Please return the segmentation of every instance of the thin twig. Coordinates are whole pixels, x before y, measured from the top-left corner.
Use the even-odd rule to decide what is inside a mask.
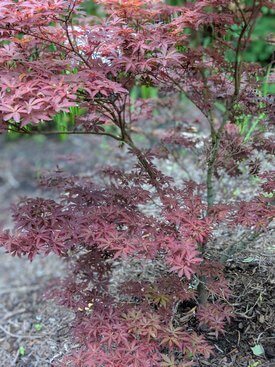
[[[0,318],[0,322],[5,321],[10,318],[17,315],[24,313],[28,310],[24,309],[18,309],[20,310],[16,310],[12,312],[7,313],[1,320]]]
[[[16,334],[12,333],[4,328],[4,327],[0,325],[0,329],[7,335],[14,338],[23,339],[39,339],[43,338],[47,336],[46,334],[42,335],[41,334],[36,336],[28,335],[24,335]]]
[[[18,349],[14,359],[12,363],[12,366],[16,366],[20,353],[19,349]]]
[[[19,292],[34,291],[41,289],[41,286],[10,286],[12,287],[4,288],[0,289],[0,295],[2,295],[15,292]]]

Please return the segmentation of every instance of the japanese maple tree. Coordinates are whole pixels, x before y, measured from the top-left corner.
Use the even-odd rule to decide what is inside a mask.
[[[216,336],[225,332],[225,325],[234,315],[228,304],[230,290],[224,275],[222,264],[209,256],[208,246],[219,226],[252,228],[257,233],[267,229],[274,214],[271,205],[271,194],[274,189],[274,172],[264,172],[254,153],[258,150],[270,155],[274,149],[268,130],[272,119],[271,98],[261,93],[262,68],[258,65],[245,63],[243,56],[263,7],[273,7],[269,0],[202,0],[186,2],[181,6],[170,6],[159,0],[97,0],[105,9],[105,17],[86,16],[80,0],[2,0],[0,4],[0,56],[1,70],[0,127],[2,132],[9,130],[29,135],[40,133],[49,134],[87,134],[110,137],[125,147],[130,161],[137,160],[132,169],[106,167],[102,173],[106,180],[101,184],[90,177],[76,177],[57,172],[43,178],[42,184],[59,192],[59,200],[41,198],[24,199],[13,208],[14,231],[1,231],[1,245],[13,255],[26,255],[32,260],[36,255],[53,253],[70,260],[70,274],[50,292],[62,304],[75,310],[74,335],[83,347],[60,361],[61,366],[86,367],[159,367],[192,366],[200,355],[208,358],[214,351],[202,332],[212,329]],[[243,161],[249,164],[251,174],[258,174],[262,181],[259,194],[249,201],[222,201],[215,198],[216,182],[224,171],[233,176],[241,174],[240,165]],[[177,182],[162,172],[158,163],[161,158],[173,159],[173,149],[195,151],[201,143],[204,148],[200,158],[205,161],[205,181],[196,183],[192,180]],[[200,135],[200,121],[185,121],[175,113],[174,105],[181,95],[186,95],[208,124],[208,137]],[[69,112],[71,107],[78,107],[79,113],[72,129],[64,132],[47,129],[56,114],[62,111]],[[112,284],[117,265],[125,262],[140,270],[140,277],[134,276]],[[133,97],[131,91],[138,86],[150,86],[158,89],[158,98],[142,100]],[[241,132],[243,115],[253,118],[261,117],[258,128],[247,140]],[[147,149],[137,146],[135,135],[153,133],[156,143]],[[155,266],[154,280],[141,275],[149,263]],[[185,321],[180,321],[178,307],[192,305]],[[157,110],[168,112],[168,119],[177,121],[177,126],[165,125],[165,114],[155,114]],[[146,209],[155,204],[153,213]]]

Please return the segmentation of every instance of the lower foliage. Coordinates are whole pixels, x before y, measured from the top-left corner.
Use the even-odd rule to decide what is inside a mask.
[[[216,337],[225,332],[226,323],[233,317],[233,309],[229,306],[230,290],[224,275],[222,264],[207,258],[203,255],[205,246],[213,236],[220,223],[227,223],[232,226],[268,223],[272,214],[270,200],[260,197],[249,202],[235,203],[226,206],[216,204],[209,213],[203,198],[204,187],[191,181],[175,184],[172,179],[161,174],[150,162],[157,178],[156,186],[151,185],[151,179],[139,166],[129,172],[108,168],[104,170],[105,179],[109,176],[109,184],[99,186],[93,183],[90,177],[69,177],[60,172],[43,179],[43,185],[57,190],[60,194],[59,200],[37,198],[22,200],[13,210],[15,232],[6,231],[1,234],[1,242],[12,255],[27,255],[31,260],[38,254],[54,253],[69,260],[69,276],[49,291],[48,297],[53,297],[61,304],[74,310],[76,315],[73,334],[81,346],[80,350],[66,357],[60,362],[60,366],[87,367],[119,367],[192,366],[199,357],[209,358],[214,350],[203,334],[212,331]],[[131,266],[139,269],[139,275],[129,274],[114,283],[114,273],[123,260]],[[187,304],[192,305],[185,321],[179,321],[178,307]],[[149,263],[154,267],[154,277],[146,276],[145,267]],[[207,293],[206,302],[199,304],[201,288]],[[153,213],[147,211],[146,206],[154,202],[155,208]],[[269,185],[263,184],[264,189],[269,189]],[[253,207],[253,213],[248,211]]]

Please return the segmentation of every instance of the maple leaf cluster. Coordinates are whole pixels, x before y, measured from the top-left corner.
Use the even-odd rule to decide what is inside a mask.
[[[90,176],[71,176],[59,171],[43,178],[41,184],[56,191],[56,199],[37,198],[23,199],[13,207],[14,230],[3,230],[0,234],[0,243],[12,255],[33,257],[52,253],[69,260],[69,275],[49,292],[59,303],[75,311],[74,335],[82,347],[59,362],[61,366],[84,367],[177,367],[192,366],[199,356],[210,357],[214,350],[202,333],[205,326],[217,335],[225,332],[226,323],[232,318],[232,310],[227,304],[230,298],[230,289],[221,264],[204,256],[219,226],[252,228],[257,231],[266,230],[274,215],[271,196],[274,189],[274,173],[262,169],[261,164],[251,158],[256,150],[269,154],[275,150],[270,139],[262,130],[269,128],[270,104],[257,94],[259,66],[240,64],[240,52],[246,48],[254,24],[263,5],[271,7],[270,1],[256,1],[245,9],[232,7],[232,2],[225,0],[200,0],[173,7],[157,0],[97,0],[104,7],[107,16],[103,18],[87,17],[81,7],[81,1],[55,0],[42,1],[34,0],[5,0],[0,3],[0,77],[0,131],[11,130],[29,134],[37,132],[39,124],[51,121],[56,114],[76,106],[81,112],[71,133],[87,133],[107,136],[128,147],[127,156],[136,166],[125,170],[111,166],[103,169],[103,182],[94,182]],[[228,203],[214,199],[213,176],[219,179],[225,171],[232,176],[241,175],[240,165],[249,161],[251,174],[260,174],[262,193],[249,200],[233,200]],[[167,159],[187,149],[197,154],[207,169],[207,182],[197,183],[193,180],[177,182],[159,169],[159,159]],[[130,278],[116,285],[116,294],[112,291],[115,268],[124,261],[143,269],[142,264],[152,263],[157,270],[154,279]],[[210,128],[210,133],[206,138],[201,121],[186,121],[174,106],[182,94],[190,99]],[[252,115],[260,111],[264,116],[253,138],[247,143],[238,124],[241,112]],[[157,87],[158,97],[148,100],[132,97],[132,88],[139,87]],[[135,133],[144,133],[153,146],[148,149],[138,148],[133,137]],[[191,309],[178,320],[179,306],[192,305]],[[224,56],[228,49],[236,51],[235,63]],[[244,26],[236,39],[231,25]],[[200,40],[205,33],[212,39],[208,47]],[[218,104],[226,111],[221,117],[216,108]],[[203,303],[201,288],[206,292]],[[146,210],[153,205],[153,212]]]
[[[178,352],[184,353],[187,363],[189,355],[210,357],[212,348],[203,337],[193,330],[191,334],[186,325],[177,325],[174,320],[174,309],[178,303],[191,302],[195,305],[192,317],[215,332],[216,336],[225,331],[225,326],[232,316],[232,309],[222,302],[230,297],[230,291],[221,264],[204,260],[199,250],[213,234],[214,230],[220,222],[237,225],[259,226],[259,216],[267,221],[271,219],[272,213],[268,203],[262,202],[258,212],[248,213],[243,202],[239,203],[240,209],[236,210],[236,204],[227,207],[226,215],[221,222],[217,215],[218,207],[206,216],[206,206],[200,194],[203,187],[192,182],[184,182],[179,186],[165,176],[158,179],[158,191],[154,189],[146,172],[138,166],[128,173],[117,169],[105,169],[104,174],[110,178],[110,183],[104,186],[94,184],[90,177],[70,177],[60,171],[41,180],[43,185],[60,191],[60,200],[38,199],[26,199],[14,206],[13,213],[15,232],[3,232],[0,237],[2,245],[13,255],[28,255],[31,260],[38,254],[47,254],[51,252],[66,258],[70,256],[72,264],[69,277],[53,287],[50,293],[58,302],[76,312],[75,335],[83,346],[81,350],[64,360],[62,365],[80,366],[84,363],[93,366],[107,365],[112,366],[157,366],[173,359]],[[151,261],[162,268],[160,276],[153,281],[132,279],[118,286],[118,298],[110,290],[115,263],[126,259],[143,263]],[[221,301],[196,307],[198,289],[191,284],[203,275],[212,299]],[[157,215],[148,214],[143,208],[157,198],[157,194],[163,198]]]
[[[1,2],[1,36],[2,44],[0,48],[1,78],[1,96],[0,115],[3,121],[12,122],[21,126],[50,120],[59,110],[67,111],[70,106],[82,106],[90,112],[89,121],[105,121],[117,125],[122,112],[129,103],[129,91],[135,83],[161,86],[167,89],[182,91],[192,98],[193,102],[205,111],[209,110],[217,98],[230,99],[234,93],[234,85],[230,80],[232,73],[230,63],[226,62],[223,55],[225,47],[229,45],[213,40],[212,48],[190,47],[192,34],[188,36],[182,31],[184,27],[202,29],[209,24],[213,25],[220,37],[228,31],[233,22],[239,23],[237,15],[228,8],[228,2],[220,2],[217,8],[210,2],[202,0],[177,8],[166,5],[161,1],[102,1],[110,15],[107,19],[85,20],[80,6],[82,1],[57,0],[53,1],[17,1],[9,0]],[[251,87],[257,84],[256,79],[245,77],[240,87],[241,93],[238,110],[259,105],[259,98]],[[206,82],[202,70],[207,69],[209,74]],[[79,16],[74,20],[73,15]]]

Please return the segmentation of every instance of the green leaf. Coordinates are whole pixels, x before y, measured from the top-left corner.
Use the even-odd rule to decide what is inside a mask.
[[[43,326],[39,323],[36,323],[34,326],[35,330],[37,331],[41,331],[42,327]]]
[[[24,347],[22,346],[20,346],[18,350],[20,356],[24,356],[26,353],[26,351]]]
[[[262,363],[258,361],[259,362],[252,362],[252,364],[248,364],[250,365],[247,367],[257,367]]]
[[[263,355],[265,352],[263,346],[260,344],[259,344],[255,345],[255,346],[251,348],[254,355],[259,356]]]
[[[250,263],[255,261],[256,259],[252,257],[248,257],[244,259],[241,261],[244,263]]]

